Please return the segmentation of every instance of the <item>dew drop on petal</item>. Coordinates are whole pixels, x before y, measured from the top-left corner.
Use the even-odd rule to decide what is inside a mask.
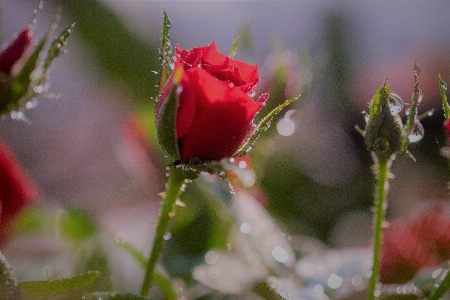
[[[424,129],[422,125],[419,120],[415,119],[414,124],[410,134],[408,136],[408,140],[410,143],[414,143],[419,141],[423,138],[424,134]]]

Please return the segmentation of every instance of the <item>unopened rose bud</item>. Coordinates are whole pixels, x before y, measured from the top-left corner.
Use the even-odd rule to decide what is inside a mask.
[[[25,28],[18,36],[14,41],[12,41],[10,45],[0,53],[0,71],[9,75],[11,74],[12,69],[17,62],[22,58],[24,54],[31,45],[32,41],[33,32],[29,28]]]

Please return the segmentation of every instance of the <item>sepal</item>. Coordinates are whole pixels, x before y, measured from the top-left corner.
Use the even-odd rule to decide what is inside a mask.
[[[236,152],[232,157],[238,157],[243,156],[253,148],[256,141],[262,133],[266,131],[270,126],[272,120],[274,116],[278,114],[282,109],[296,100],[300,97],[302,93],[301,93],[285,101],[274,109],[262,119],[251,133],[244,143]]]
[[[175,160],[180,159],[180,156],[178,146],[176,130],[176,120],[177,112],[179,104],[178,102],[177,87],[178,78],[177,74],[173,74],[166,86],[167,91],[166,91],[169,95],[165,101],[159,104],[159,110],[157,111],[156,124],[156,131],[159,143],[164,150]]]

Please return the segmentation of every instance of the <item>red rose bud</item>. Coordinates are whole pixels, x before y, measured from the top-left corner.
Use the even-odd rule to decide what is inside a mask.
[[[25,28],[11,44],[5,49],[0,53],[0,71],[9,75],[13,67],[19,59],[23,56],[26,51],[30,46],[32,41],[32,32],[29,28]]]
[[[4,234],[5,231],[10,223],[25,207],[29,205],[37,199],[40,193],[38,188],[27,174],[20,164],[18,160],[10,150],[6,144],[0,140],[0,199],[1,209],[0,230],[0,234]]]
[[[251,65],[238,61],[218,52],[214,41],[211,45],[190,50],[180,50],[177,45],[174,61],[174,69],[159,99],[157,110],[157,131],[161,122],[165,122],[169,119],[161,121],[161,110],[171,97],[176,97],[176,104],[174,120],[176,124],[170,125],[175,131],[176,144],[174,148],[159,135],[161,146],[173,156],[176,148],[176,158],[188,163],[194,156],[204,161],[213,160],[217,161],[232,156],[238,149],[246,138],[252,127],[254,117],[263,106],[268,95],[264,94],[255,102],[250,96],[259,80],[257,65]]]

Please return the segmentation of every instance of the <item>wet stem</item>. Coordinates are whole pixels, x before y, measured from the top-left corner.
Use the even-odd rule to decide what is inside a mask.
[[[447,272],[447,273],[444,278],[439,285],[432,295],[430,296],[429,300],[437,300],[441,299],[450,287],[450,272]]]
[[[389,181],[388,183],[390,169],[390,165],[394,157],[388,158],[383,157],[375,159],[376,164],[374,173],[376,177],[375,203],[373,245],[373,259],[372,272],[369,283],[369,290],[368,299],[371,300],[378,299],[378,295],[376,293],[376,288],[379,281],[379,272],[382,240],[383,236],[383,226],[385,221],[385,217],[387,205],[387,194],[389,186]]]
[[[174,166],[170,167],[168,183],[161,209],[160,215],[158,221],[152,248],[150,253],[150,257],[147,263],[145,276],[142,284],[141,293],[142,296],[148,296],[149,294],[152,283],[155,266],[159,256],[164,247],[164,235],[166,234],[171,217],[172,216],[176,201],[179,197],[181,193],[185,178],[182,173],[181,169]]]

